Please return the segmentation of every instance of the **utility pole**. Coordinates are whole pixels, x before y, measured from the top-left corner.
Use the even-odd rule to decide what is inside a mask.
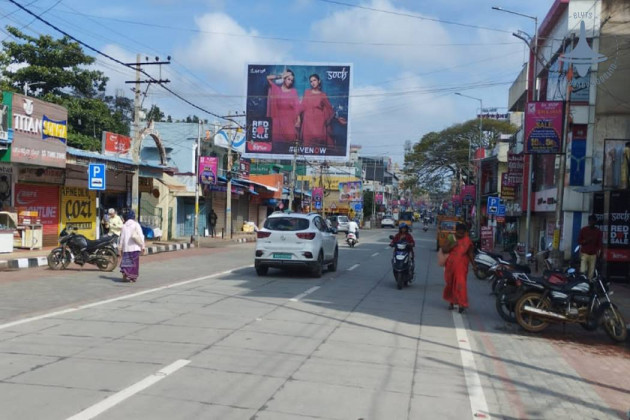
[[[294,193],[296,186],[296,168],[298,152],[298,140],[296,135],[294,147],[294,152],[292,164],[291,181],[290,186],[289,211],[293,211]]]
[[[193,238],[196,246],[198,246],[198,238],[199,234],[198,230],[199,222],[199,186],[200,182],[199,164],[201,153],[200,147],[201,145],[202,121],[203,120],[199,119],[198,124],[198,134],[195,147],[194,171],[195,177],[195,208],[194,227]]]
[[[141,61],[141,54],[137,54],[136,63],[124,63],[130,68],[135,66],[135,81],[124,81],[128,84],[135,84],[134,93],[134,114],[133,127],[134,131],[131,149],[132,159],[135,165],[134,172],[132,179],[131,204],[132,210],[136,213],[138,220],[140,220],[139,207],[139,173],[140,149],[142,138],[140,127],[140,116],[143,100],[141,96],[140,84],[147,83],[147,88],[143,95],[146,96],[148,89],[152,83],[164,84],[171,81],[167,79],[151,80],[141,80],[141,66],[146,65],[159,65],[161,74],[161,64],[170,64],[170,55],[167,61],[160,61],[158,56],[155,62],[148,62],[148,56],[143,64]]]

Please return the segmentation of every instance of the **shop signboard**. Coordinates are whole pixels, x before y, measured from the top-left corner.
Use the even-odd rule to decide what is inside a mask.
[[[630,211],[627,204],[630,203],[630,190],[610,191],[609,221],[607,255],[607,261],[616,262],[630,262]]]
[[[351,81],[351,66],[347,64],[270,64],[261,63],[247,65],[246,143],[244,157],[249,158],[274,159],[293,159],[295,152],[302,159],[336,161],[348,161],[350,145],[348,111]]]
[[[51,167],[65,168],[66,162],[67,118],[67,110],[61,106],[18,94],[13,93],[12,102],[13,141],[11,145],[11,162]]]
[[[525,126],[525,152],[532,154],[557,154],[562,152],[563,127],[564,119],[564,102],[560,101],[548,101],[544,102],[531,102],[526,105]]]
[[[504,200],[509,200],[511,201],[515,199],[516,191],[515,193],[516,187],[514,183],[510,182],[508,173],[503,173],[501,183],[501,198]]]
[[[517,154],[508,152],[508,180],[511,184],[515,185],[522,184],[524,176],[523,176],[525,164],[525,157],[523,153]]]
[[[130,152],[132,140],[130,137],[115,133],[103,131],[102,136],[102,154],[126,158],[130,158]]]
[[[481,249],[488,252],[492,252],[494,247],[494,230],[492,226],[481,226],[480,231]]]
[[[80,187],[61,187],[60,219],[61,229],[70,228],[76,229],[75,233],[81,234],[85,236],[89,239],[96,239],[96,226],[95,222],[97,214],[96,211],[96,192]]]

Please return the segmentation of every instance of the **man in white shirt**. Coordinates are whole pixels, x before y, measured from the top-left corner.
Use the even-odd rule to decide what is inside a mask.
[[[354,233],[358,243],[359,239],[359,227],[358,223],[353,220],[350,220],[348,224],[348,233]]]
[[[123,226],[123,222],[119,215],[117,214],[115,209],[111,208],[108,211],[108,220],[109,234],[111,235],[120,236],[121,231]]]

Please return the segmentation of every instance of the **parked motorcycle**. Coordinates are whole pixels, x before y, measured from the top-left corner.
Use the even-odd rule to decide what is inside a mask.
[[[532,272],[528,264],[520,264],[515,252],[513,258],[509,261],[503,258],[502,254],[493,253],[476,248],[474,261],[475,263],[474,273],[477,278],[481,280],[488,278],[490,268],[498,264],[510,266],[515,269],[522,272],[528,273]]]
[[[355,233],[349,232],[346,236],[346,241],[348,245],[352,248],[356,245],[357,241],[357,239]]]
[[[81,267],[85,264],[94,264],[102,271],[113,271],[116,267],[118,263],[118,255],[117,248],[118,236],[105,236],[97,240],[89,240],[85,236],[64,228],[60,234],[59,241],[61,246],[53,249],[47,257],[48,265],[52,270],[66,269],[72,260]]]
[[[536,288],[525,293],[516,302],[514,310],[518,324],[527,331],[534,332],[543,331],[551,322],[578,323],[589,332],[595,330],[601,325],[612,340],[619,342],[625,341],[627,337],[627,327],[622,315],[615,304],[611,300],[610,283],[598,273],[591,281],[585,275],[580,275],[574,279],[564,284],[557,284],[543,280]]]
[[[392,258],[392,267],[395,280],[399,291],[404,286],[408,286],[411,282],[414,276],[414,263],[411,257],[411,247],[405,240],[393,243],[394,250]],[[393,239],[394,235],[390,235],[389,238]]]

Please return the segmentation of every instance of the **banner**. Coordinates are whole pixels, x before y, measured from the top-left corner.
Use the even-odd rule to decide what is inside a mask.
[[[467,185],[462,188],[462,192],[463,204],[466,205],[473,205],[475,201],[476,195],[476,189],[474,185]]]
[[[359,181],[355,182],[339,182],[339,193],[340,191],[339,200],[341,202],[353,202],[362,201],[362,182]]]
[[[218,157],[202,156],[199,159],[199,166],[198,170],[199,178],[199,182],[204,185],[213,185],[217,183],[217,179]]]
[[[88,190],[87,188],[67,187],[61,187],[61,194],[60,219],[61,229],[68,227],[77,229],[76,233],[84,235],[89,239],[95,239],[96,235],[96,229],[95,222],[97,214],[96,211],[96,192]]]
[[[249,158],[284,159],[293,159],[296,143],[298,156],[303,159],[320,160],[346,161],[349,155],[348,114],[351,74],[351,67],[347,65],[313,65],[287,64],[281,65],[259,64],[251,64],[247,66],[246,143],[244,157]]]
[[[558,154],[562,152],[563,127],[564,119],[564,103],[559,101],[553,102],[536,102],[528,103],[526,108],[525,123],[525,153],[548,154]]]
[[[494,244],[494,231],[492,226],[481,226],[480,229],[480,242],[481,240],[480,246],[483,251],[493,252]]]
[[[245,151],[245,146],[246,138],[245,133],[243,129],[239,127],[234,127],[232,128],[224,128],[217,130],[217,133],[213,136],[214,145],[220,147],[228,149],[231,145],[232,150],[242,153]]]
[[[132,140],[130,137],[110,132],[103,131],[102,136],[102,153],[106,155],[113,155],[119,157],[130,157],[130,151]]]
[[[630,200],[630,190],[622,191],[610,191],[609,221],[608,234],[608,243],[606,256],[607,261],[620,262],[630,262],[630,211],[628,207]]]
[[[383,204],[383,193],[377,193],[375,194],[376,204]]]
[[[514,200],[516,195],[516,184],[510,182],[508,173],[503,173],[501,183],[501,198],[505,200]]]
[[[317,210],[321,210],[323,201],[324,191],[322,187],[317,187],[312,189],[312,199],[314,204],[314,208]]]
[[[508,182],[514,185],[521,184],[523,183],[524,176],[525,160],[525,155],[521,153],[519,154],[508,152]]]

